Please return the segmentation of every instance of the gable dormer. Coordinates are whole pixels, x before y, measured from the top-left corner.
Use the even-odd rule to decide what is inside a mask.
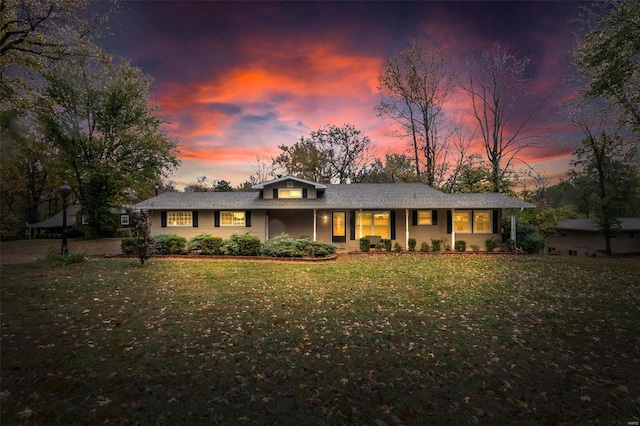
[[[251,186],[255,190],[260,190],[263,199],[309,199],[322,198],[327,187],[326,185],[291,176],[286,176]]]

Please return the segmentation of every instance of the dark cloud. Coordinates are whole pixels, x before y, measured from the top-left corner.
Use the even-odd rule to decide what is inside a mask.
[[[181,1],[139,2],[123,2],[118,35],[104,41],[104,48],[128,59],[155,78],[154,92],[171,124],[168,132],[179,140],[187,158],[205,162],[214,168],[234,171],[234,176],[211,176],[241,182],[250,174],[249,162],[258,154],[269,156],[277,153],[277,145],[295,143],[300,136],[329,123],[351,123],[366,133],[379,147],[378,152],[400,149],[398,140],[386,137],[384,121],[377,117],[373,107],[378,102],[377,79],[386,59],[417,41],[434,44],[449,53],[461,72],[465,58],[479,53],[499,41],[530,57],[531,96],[523,102],[514,123],[536,108],[536,116],[531,121],[532,132],[545,147],[552,147],[555,140],[570,148],[556,150],[556,156],[530,152],[531,161],[556,159],[568,157],[573,136],[557,113],[558,104],[571,96],[573,88],[563,85],[563,79],[570,71],[570,52],[574,39],[571,20],[577,16],[579,2],[422,2],[418,1],[316,2],[259,2]],[[190,168],[192,163],[187,160],[179,174],[183,176],[203,174]],[[465,105],[458,96],[451,98],[457,100],[450,110],[462,111]]]

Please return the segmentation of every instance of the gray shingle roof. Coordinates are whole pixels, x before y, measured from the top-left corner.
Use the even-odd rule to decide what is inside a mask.
[[[51,217],[43,221],[29,225],[29,228],[37,229],[44,228],[51,228],[62,227],[63,221],[63,212],[61,211]],[[81,208],[80,205],[73,204],[68,206],[67,207],[67,226],[71,227],[75,225],[77,221],[77,215]]]
[[[558,229],[571,230],[575,230],[591,232],[598,232],[598,228],[593,219],[587,219],[572,219],[563,221],[558,224]],[[640,218],[620,218],[618,219],[621,223],[621,231],[640,231]]]
[[[136,208],[154,210],[186,209],[193,210],[218,209],[374,209],[416,209],[455,208],[459,209],[486,208],[532,208],[534,205],[503,194],[486,193],[478,194],[446,194],[420,183],[399,183],[395,184],[352,184],[328,185],[323,197],[318,199],[261,199],[258,192],[218,192],[190,193],[168,192],[136,204]]]
[[[260,183],[252,186],[252,189],[264,189],[264,187],[270,185],[285,181],[292,180],[301,183],[313,186],[317,189],[326,189],[326,185],[311,181],[299,178],[292,176],[285,176],[273,180]]]

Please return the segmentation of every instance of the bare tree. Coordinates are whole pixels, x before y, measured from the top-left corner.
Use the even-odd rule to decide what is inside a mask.
[[[274,168],[273,161],[268,162],[262,157],[256,154],[255,163],[250,163],[252,171],[253,172],[249,179],[249,182],[252,182],[252,185],[262,182],[268,181],[276,176]]]
[[[461,87],[469,95],[471,102],[471,113],[478,125],[487,159],[491,167],[490,181],[494,192],[503,192],[505,188],[505,177],[513,165],[514,160],[521,160],[518,156],[523,150],[537,143],[525,135],[526,127],[534,115],[544,102],[541,103],[519,123],[511,126],[514,110],[523,97],[527,95],[527,80],[525,72],[530,61],[528,57],[515,54],[508,48],[502,47],[499,43],[495,43],[490,51],[484,51],[479,58],[471,58],[466,61],[468,80]],[[514,130],[507,131],[508,126]]]
[[[275,167],[279,167],[287,173],[310,180],[319,181],[328,178],[335,180],[341,183],[352,182],[357,182],[365,175],[374,161],[374,149],[371,140],[352,125],[346,124],[341,127],[333,125],[327,125],[316,131],[312,131],[309,138],[301,137],[300,141],[290,147],[285,145],[278,146],[283,151],[273,162]]]
[[[605,238],[606,251],[608,255],[612,255],[611,238],[620,228],[619,218],[629,200],[636,196],[638,186],[637,145],[632,137],[626,140],[611,125],[612,120],[608,114],[609,110],[599,105],[591,99],[578,99],[564,106],[563,113],[575,127],[581,130],[584,136],[574,152],[574,159],[571,163],[572,169],[568,172],[572,182],[580,192],[589,198],[593,197],[595,206],[595,222]]]
[[[396,135],[409,140],[411,155],[415,165],[416,176],[420,177],[422,172],[420,165],[424,162],[424,180],[429,185],[434,185],[441,155],[445,149],[445,138],[439,137],[444,113],[444,106],[447,98],[454,85],[453,74],[449,68],[447,58],[434,45],[427,49],[421,44],[417,44],[402,51],[398,57],[393,57],[388,60],[383,72],[379,77],[379,90],[383,98],[375,108],[379,116],[386,116],[399,126],[400,130]]]

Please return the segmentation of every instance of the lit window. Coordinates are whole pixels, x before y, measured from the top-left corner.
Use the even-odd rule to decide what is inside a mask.
[[[220,214],[220,226],[245,226],[245,211],[221,211]]]
[[[492,222],[491,211],[474,211],[474,222],[473,220],[474,233],[492,233]]]
[[[386,211],[380,211],[376,212],[356,212],[356,225],[355,223],[357,238],[362,238],[366,236],[379,236],[386,239],[390,237],[390,212]]]
[[[171,211],[167,213],[167,226],[192,226],[192,211]]]
[[[278,192],[278,198],[302,198],[302,189],[298,188],[299,189],[279,189]]]
[[[471,213],[468,211],[459,211],[461,212],[456,211],[454,214],[454,218],[453,223],[455,232],[466,233],[471,233]]]
[[[430,210],[419,210],[418,213],[417,221],[417,225],[432,225],[432,211]]]
[[[129,215],[121,215],[121,220],[120,218],[121,224],[122,225],[128,225],[130,224],[129,219]]]
[[[88,225],[89,221],[88,222],[88,217],[86,215],[82,215],[81,220],[82,225]]]

